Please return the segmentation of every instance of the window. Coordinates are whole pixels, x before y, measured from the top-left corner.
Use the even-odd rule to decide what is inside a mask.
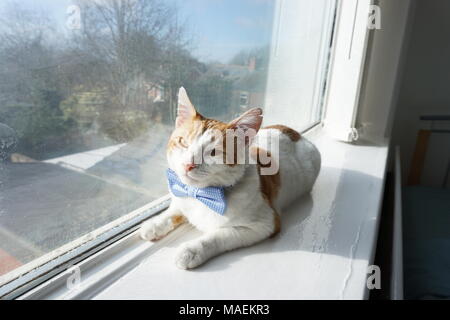
[[[125,0],[118,1],[72,0],[14,0],[0,6],[0,297],[6,284],[72,250],[76,251],[108,232],[108,238],[124,230],[123,226],[143,219],[167,193],[164,173],[165,165],[165,146],[174,121],[178,88],[184,85],[197,109],[206,116],[228,121],[252,106],[265,108],[266,123],[283,123],[302,130],[320,121],[326,83],[335,8],[335,2],[327,0],[235,0],[231,1]]]
[[[271,51],[265,100],[265,119],[272,123],[282,123],[301,131],[306,129],[321,120],[323,104],[328,73],[328,64],[331,52],[330,48],[335,14],[335,2],[326,0],[313,1],[304,0],[300,1],[276,1],[271,47]]]

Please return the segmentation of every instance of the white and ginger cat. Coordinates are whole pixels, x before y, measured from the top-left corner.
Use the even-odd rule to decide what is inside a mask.
[[[262,110],[258,108],[251,109],[238,118],[228,123],[206,118],[198,113],[190,101],[184,88],[180,88],[178,98],[178,113],[175,129],[170,138],[167,149],[168,164],[173,177],[178,178],[178,186],[187,190],[185,195],[176,194],[171,188],[171,204],[167,210],[145,222],[140,229],[140,234],[143,239],[153,241],[160,239],[180,225],[188,222],[204,233],[199,238],[183,243],[174,261],[178,267],[184,269],[195,268],[211,258],[227,251],[251,245],[277,234],[280,230],[280,211],[295,199],[311,190],[319,172],[321,161],[320,154],[314,145],[294,130],[285,126],[277,125],[261,128],[262,118]],[[246,152],[257,161],[240,161],[239,152],[231,152],[232,162],[226,151],[238,149],[234,145],[229,148],[230,141],[225,138],[226,132],[241,130],[255,133],[256,137],[244,138],[242,144]],[[226,205],[220,209],[207,205],[195,197],[198,190],[222,190]],[[268,167],[267,161],[263,164],[258,155],[264,150],[270,158],[269,166],[278,161],[277,171],[270,175],[262,175],[261,170]],[[225,160],[219,163],[193,161],[210,149],[210,155]],[[223,139],[217,139],[217,133],[223,135]],[[267,150],[276,145],[278,150]],[[238,145],[237,140],[233,138],[232,142]],[[277,154],[276,160],[271,152]]]

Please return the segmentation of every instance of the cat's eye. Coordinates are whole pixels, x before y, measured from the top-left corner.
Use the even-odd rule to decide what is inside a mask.
[[[188,145],[185,141],[183,137],[178,137],[177,140],[177,142],[181,147],[186,148],[188,147]]]

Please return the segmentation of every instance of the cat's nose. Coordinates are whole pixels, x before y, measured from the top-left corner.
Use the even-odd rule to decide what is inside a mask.
[[[192,163],[188,164],[185,164],[184,167],[185,171],[188,172],[197,167],[196,166],[196,165]]]

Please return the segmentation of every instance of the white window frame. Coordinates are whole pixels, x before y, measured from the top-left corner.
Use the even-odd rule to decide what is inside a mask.
[[[370,0],[361,0],[343,1],[341,0],[339,5],[335,31],[333,54],[330,73],[325,114],[323,122],[326,132],[336,139],[347,142],[351,142],[358,139],[358,133],[355,127],[355,124],[359,101],[362,80],[367,49],[369,30],[367,26],[370,7],[374,1]]]
[[[0,287],[0,299],[12,299],[17,297],[34,287],[44,282],[99,251],[114,246],[115,242],[123,238],[137,230],[142,222],[156,214],[167,208],[170,202],[170,196],[166,195],[139,208],[75,240],[70,242],[59,248],[5,274],[6,283]]]
[[[82,244],[77,249],[62,255],[58,258],[32,271],[0,288],[0,298],[15,298],[21,295],[25,299],[30,299],[54,297],[75,298],[89,298],[99,291],[98,281],[102,283],[102,287],[115,280],[148,254],[141,248],[137,252],[129,251],[121,264],[110,267],[108,272],[104,273],[110,262],[117,258],[117,252],[131,245],[138,236],[136,231],[140,222],[161,211],[168,206],[168,198],[163,198],[152,204],[137,210],[133,218],[120,225],[121,233],[115,231],[116,237],[111,239],[112,233],[105,232],[94,241]],[[330,65],[329,79],[321,123],[307,130],[302,134],[307,136],[311,133],[322,129],[336,139],[349,142],[357,139],[357,133],[355,127],[355,122],[361,87],[363,69],[366,53],[368,36],[367,17],[372,0],[339,0],[337,17],[333,41],[334,45]],[[91,280],[84,288],[68,289],[65,284],[72,274],[69,267],[76,264]],[[47,275],[36,279],[36,275],[43,272]],[[84,254],[80,254],[83,244],[90,247],[83,247]],[[178,234],[179,232],[168,237],[167,241]],[[352,30],[352,36],[348,36],[348,30]]]
[[[100,260],[110,251],[114,252],[116,247],[126,239],[135,239],[137,230],[142,222],[167,208],[170,202],[170,196],[166,195],[104,226],[59,248],[16,269],[6,275],[11,279],[5,284],[0,287],[0,299],[3,298],[9,299],[18,297],[32,291],[34,297],[37,287],[37,293],[47,287],[50,283],[53,288],[56,283],[63,284],[71,274],[71,267],[75,265],[83,266],[84,271],[94,260],[96,265],[102,264]],[[315,130],[321,122],[314,123],[302,132],[303,134]],[[337,5],[340,6],[341,1],[337,0]],[[42,292],[47,292],[47,288]]]
[[[165,209],[169,203],[169,195],[167,195],[131,212],[91,232],[24,265],[17,268],[2,276],[6,282],[0,286],[0,298],[14,298],[35,287],[65,270],[101,250],[110,246],[115,242],[136,230],[141,222],[158,213]],[[314,127],[320,123],[320,121],[314,123],[301,133],[303,133]],[[321,75],[321,83],[325,80],[324,75]],[[240,95],[245,94],[249,93],[244,91]]]

